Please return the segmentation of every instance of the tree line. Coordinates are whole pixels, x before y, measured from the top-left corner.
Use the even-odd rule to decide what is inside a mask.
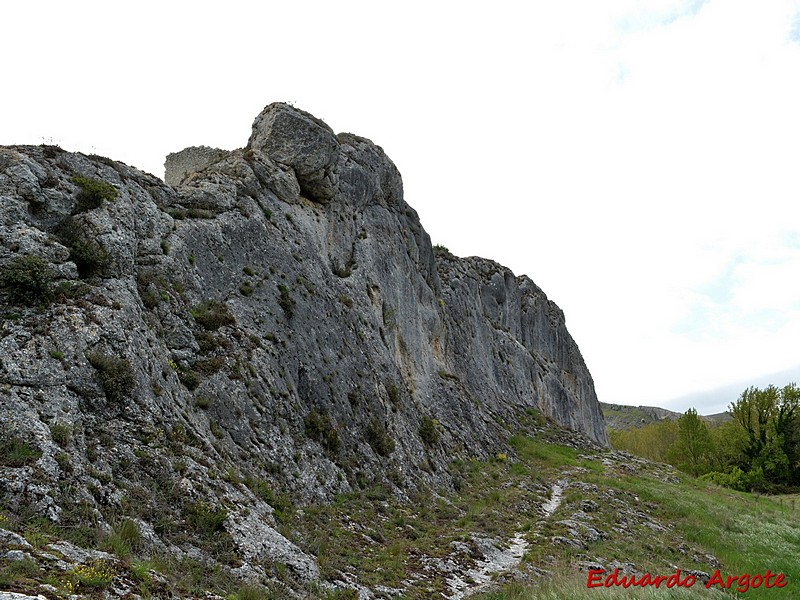
[[[634,430],[608,432],[614,448],[628,451],[654,461],[670,463],[680,470],[724,486],[744,491],[779,492],[800,489],[800,388],[792,383],[782,388],[771,385],[764,388],[748,387],[727,409],[733,420],[711,426],[691,408],[677,420],[662,420]]]

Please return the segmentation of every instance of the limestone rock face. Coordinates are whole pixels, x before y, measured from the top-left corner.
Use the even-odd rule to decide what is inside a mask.
[[[557,306],[530,280],[486,259],[457,257],[433,247],[414,210],[404,201],[401,175],[382,149],[363,137],[334,133],[317,118],[284,104],[271,104],[257,117],[246,149],[221,153],[187,152],[176,188],[122,163],[45,146],[0,148],[0,437],[28,450],[13,460],[0,458],[0,505],[23,506],[65,525],[90,519],[101,530],[112,516],[132,507],[149,543],[191,556],[207,551],[186,544],[187,529],[214,525],[216,538],[238,551],[244,572],[269,559],[281,562],[300,582],[316,578],[320,572],[314,560],[278,532],[287,506],[326,500],[374,481],[403,488],[454,485],[448,469],[453,458],[486,458],[511,451],[506,442],[516,423],[534,410],[607,446],[591,376]],[[18,270],[25,256],[39,257],[46,289]]]
[[[293,169],[301,190],[307,197],[322,202],[329,201],[335,195],[337,180],[333,169],[338,157],[339,145],[332,129],[320,120],[305,112],[282,103],[275,103],[266,107],[253,123],[253,132],[248,144],[248,148],[267,157],[276,163]]]

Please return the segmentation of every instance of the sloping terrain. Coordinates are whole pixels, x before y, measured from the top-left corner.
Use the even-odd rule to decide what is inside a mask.
[[[458,598],[474,596],[491,600],[541,598],[563,599],[625,597],[729,597],[719,584],[704,588],[719,570],[721,578],[736,577],[735,587],[743,587],[742,574],[783,574],[787,586],[748,589],[748,598],[792,598],[797,591],[800,569],[797,549],[800,538],[795,498],[762,498],[701,483],[663,466],[603,448],[582,437],[556,427],[532,411],[508,440],[509,452],[487,460],[455,461],[450,469],[457,477],[456,491],[444,494],[431,489],[403,496],[386,483],[339,496],[333,503],[313,503],[300,509],[284,503],[279,518],[281,532],[318,560],[321,579],[295,591],[316,598]],[[6,518],[3,525],[18,532],[0,531],[4,552],[0,561],[0,587],[57,598],[73,588],[82,597],[173,597],[284,598],[290,596],[290,566],[275,562],[270,579],[258,585],[241,583],[223,568],[210,568],[190,553],[152,552],[147,537],[118,526],[100,543],[105,551],[83,550],[59,538],[64,529],[39,521],[16,521]],[[670,576],[680,569],[682,581],[691,575],[694,585],[676,590],[638,588],[635,594],[623,594],[623,588],[587,589],[589,571],[601,569],[621,577]]]
[[[608,430],[628,430],[666,419],[676,421],[683,414],[658,407],[621,405],[601,402],[600,404]],[[699,417],[713,426],[733,419],[728,413],[718,413]]]

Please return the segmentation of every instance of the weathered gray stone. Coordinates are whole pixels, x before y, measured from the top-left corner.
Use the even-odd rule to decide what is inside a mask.
[[[50,550],[60,553],[68,561],[79,564],[99,560],[115,560],[114,556],[108,553],[97,550],[88,550],[74,545],[66,541],[52,543],[47,546]]]
[[[319,579],[319,569],[314,558],[307,555],[294,544],[288,540],[276,530],[265,523],[264,515],[252,510],[246,515],[233,515],[225,526],[235,540],[245,559],[257,562],[278,562],[288,566],[301,581],[308,582]]]
[[[338,178],[333,169],[338,157],[339,147],[335,134],[325,123],[305,112],[282,103],[275,103],[266,107],[253,123],[253,132],[248,143],[248,148],[265,155],[278,164],[285,165],[293,169],[302,192],[312,199],[322,202],[330,201],[336,193]]]
[[[39,595],[35,596],[31,596],[24,594],[17,593],[0,591],[0,600],[47,600],[46,596]]]
[[[32,547],[25,538],[13,532],[4,529],[0,529],[0,543],[7,547],[10,546],[26,549],[32,549]]]

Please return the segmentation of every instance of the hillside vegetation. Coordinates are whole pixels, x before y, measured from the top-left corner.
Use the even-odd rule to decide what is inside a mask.
[[[743,574],[784,574],[786,587],[749,589],[748,598],[787,598],[796,592],[800,574],[800,528],[795,497],[768,497],[730,490],[680,473],[669,467],[598,447],[575,433],[563,431],[532,411],[517,433],[506,440],[508,451],[488,460],[455,461],[450,467],[458,483],[454,492],[432,489],[398,496],[390,486],[380,485],[337,497],[335,502],[297,507],[286,499],[271,499],[280,509],[281,533],[317,559],[324,582],[305,589],[310,598],[355,598],[371,589],[375,597],[430,598],[460,598],[468,594],[487,600],[540,598],[565,599],[624,597],[622,588],[586,588],[590,569],[606,569],[602,577],[618,568],[619,577],[669,576],[678,570],[697,579],[691,588],[645,588],[633,597],[723,597],[718,584],[714,595],[703,586],[718,570],[723,580],[735,575],[735,587],[743,587]],[[62,598],[75,591],[83,598],[99,598],[110,589],[126,588],[144,598],[203,598],[208,592],[233,600],[285,597],[280,579],[289,575],[276,564],[273,584],[246,585],[218,569],[208,569],[188,555],[181,558],[154,549],[131,521],[121,520],[112,532],[96,532],[95,547],[78,552],[62,539],[82,542],[70,532],[6,507],[0,517],[1,535],[9,551],[26,553],[25,560],[0,559],[0,589],[44,593],[50,598]],[[197,506],[193,519],[196,541],[203,544],[224,543],[223,516]],[[66,571],[45,557],[49,554],[72,564]]]
[[[675,421],[681,417],[682,413],[669,410],[658,407],[644,406],[634,406],[614,404],[600,402],[607,430],[616,431],[624,431],[641,427],[664,420]],[[711,427],[731,420],[732,418],[728,412],[699,416],[702,420],[706,421]]]
[[[793,383],[780,388],[771,385],[763,389],[751,387],[743,391],[737,400],[729,405],[730,420],[713,425],[699,416],[693,408],[675,420],[666,419],[637,428],[609,432],[613,447],[656,461],[667,462],[686,472],[734,489],[776,493],[796,491],[800,483],[800,389]]]

